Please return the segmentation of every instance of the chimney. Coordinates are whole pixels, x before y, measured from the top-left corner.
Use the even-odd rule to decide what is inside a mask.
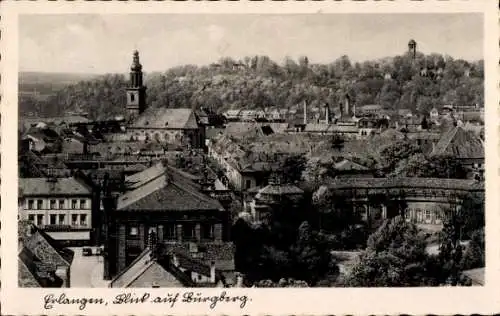
[[[68,288],[70,287],[69,272],[69,268],[65,266],[59,266],[58,268],[57,266],[56,273],[55,271],[56,276],[62,279],[63,283],[61,287],[64,288]]]
[[[307,103],[304,99],[303,108],[303,124],[306,125],[307,125]]]
[[[215,273],[215,261],[211,261],[210,266],[210,281],[211,283],[215,283],[216,282]]]
[[[330,124],[330,120],[329,116],[330,116],[329,110],[329,106],[327,102],[325,105],[325,120],[326,124]]]

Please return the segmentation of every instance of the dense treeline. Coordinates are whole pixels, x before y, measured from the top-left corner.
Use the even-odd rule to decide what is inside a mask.
[[[380,104],[389,109],[409,109],[417,111],[427,111],[436,105],[451,104],[462,106],[476,104],[483,105],[484,61],[471,62],[437,54],[425,55],[419,53],[414,60],[408,55],[397,56],[378,60],[352,63],[346,55],[329,64],[311,64],[307,57],[301,57],[296,61],[290,58],[278,63],[265,56],[244,57],[241,61],[223,57],[217,64],[205,66],[186,65],[170,69],[164,73],[151,73],[146,76],[146,83],[148,87],[148,104],[154,107],[209,107],[219,111],[231,108],[246,108],[250,109],[277,106],[286,108],[307,100],[312,106],[324,103],[337,105],[345,93],[349,92],[357,105],[372,104]],[[124,89],[127,85],[127,78],[122,75],[106,75],[99,78],[67,86],[46,100],[38,100],[32,96],[23,96],[19,102],[22,113],[32,112],[47,115],[55,115],[77,108],[88,111],[93,117],[123,113],[125,101]]]

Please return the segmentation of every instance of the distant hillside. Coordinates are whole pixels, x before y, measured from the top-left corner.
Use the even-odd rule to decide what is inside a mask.
[[[356,105],[379,104],[388,109],[406,109],[426,113],[433,107],[448,104],[461,106],[477,104],[484,106],[484,66],[482,60],[470,62],[437,54],[425,55],[419,53],[415,58],[405,55],[353,64],[346,55],[328,64],[312,64],[305,56],[296,61],[288,58],[279,64],[266,56],[245,57],[241,61],[223,57],[218,63],[205,66],[186,65],[170,69],[163,73],[153,73],[146,76],[147,102],[150,107],[187,107],[191,108],[210,107],[219,112],[232,108],[258,109],[275,106],[287,109],[307,100],[311,107],[327,103],[336,107],[347,92]],[[29,98],[20,102],[20,111],[40,113],[47,115],[59,115],[66,111],[78,108],[88,112],[93,118],[105,115],[123,113],[125,102],[124,90],[128,79],[123,75],[105,75],[65,86],[54,95],[45,100]],[[54,78],[65,78],[56,74]]]
[[[19,85],[41,84],[45,84],[50,83],[58,85],[67,85],[76,83],[83,80],[90,80],[100,75],[95,74],[75,73],[60,73],[38,72],[19,72]]]
[[[81,81],[92,80],[99,75],[93,74],[65,73],[30,72],[19,72],[19,94],[22,96],[32,96],[43,100],[49,97],[66,86],[77,83]]]

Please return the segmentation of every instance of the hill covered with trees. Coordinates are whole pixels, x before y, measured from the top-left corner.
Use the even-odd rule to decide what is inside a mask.
[[[295,60],[287,58],[278,63],[265,56],[246,57],[240,60],[222,58],[215,64],[204,66],[188,65],[172,68],[163,73],[151,73],[146,75],[147,101],[151,107],[188,107],[192,108],[207,107],[219,112],[232,108],[258,109],[275,106],[288,108],[306,100],[313,106],[328,103],[335,107],[347,91],[357,105],[379,104],[388,109],[409,109],[420,112],[425,112],[436,106],[447,104],[462,106],[477,104],[483,106],[484,61],[467,61],[437,54],[424,55],[419,52],[414,60],[410,54],[363,62],[351,62],[347,56],[343,56],[328,64],[313,64],[305,56]],[[68,85],[43,100],[30,95],[20,98],[20,114],[31,112],[41,115],[60,115],[69,110],[81,109],[90,113],[93,118],[114,114],[123,114],[125,102],[124,89],[127,85],[127,78],[123,75],[110,74]]]

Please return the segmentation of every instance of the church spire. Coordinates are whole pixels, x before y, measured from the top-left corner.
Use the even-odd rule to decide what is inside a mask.
[[[146,88],[143,84],[143,77],[142,66],[140,62],[139,56],[139,52],[135,49],[133,53],[132,63],[130,69],[130,79],[129,86],[127,89],[127,103],[126,108],[130,118],[132,118],[144,112],[146,108]]]

